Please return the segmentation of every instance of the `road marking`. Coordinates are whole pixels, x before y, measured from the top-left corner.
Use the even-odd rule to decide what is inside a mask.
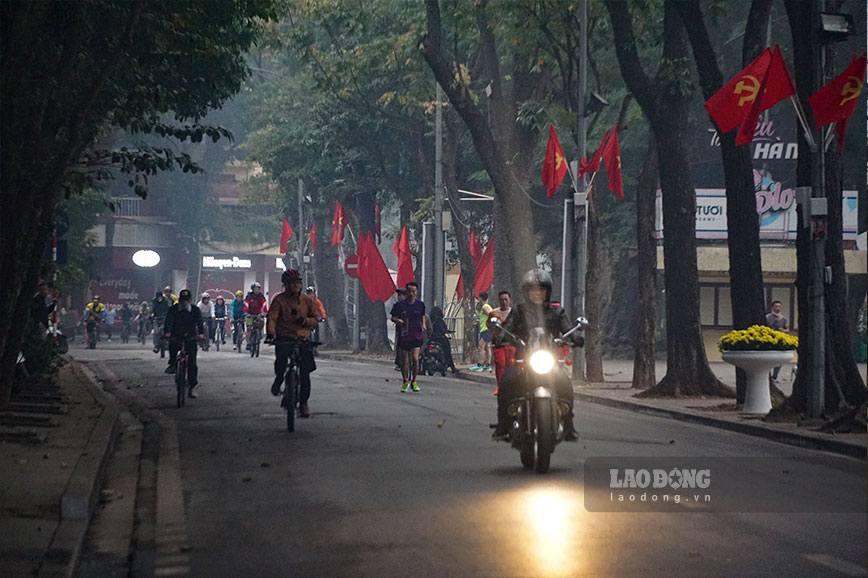
[[[817,564],[837,571],[848,576],[861,577],[868,575],[866,568],[853,564],[826,554],[803,554],[804,558]]]

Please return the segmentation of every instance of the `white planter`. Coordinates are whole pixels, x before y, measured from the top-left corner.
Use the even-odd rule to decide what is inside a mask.
[[[772,408],[769,390],[769,373],[776,367],[791,363],[793,359],[793,351],[722,351],[722,360],[746,371],[746,387],[744,404],[742,412],[748,414],[767,414]]]

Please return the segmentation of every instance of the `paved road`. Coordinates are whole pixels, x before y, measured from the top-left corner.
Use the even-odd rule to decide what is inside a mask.
[[[846,496],[866,496],[865,462],[786,446],[729,432],[588,404],[578,409],[579,443],[558,445],[549,474],[541,476],[521,469],[517,452],[490,440],[489,424],[494,418],[494,399],[489,388],[470,382],[439,377],[420,380],[421,394],[399,393],[399,375],[383,364],[320,360],[311,401],[312,418],[298,421],[295,434],[287,434],[277,399],[269,395],[272,357],[254,359],[228,351],[200,354],[202,395],[180,410],[174,407],[173,385],[154,355],[137,347],[105,344],[95,351],[74,349],[73,355],[105,378],[119,377],[118,390],[136,394],[177,429],[188,547],[172,567],[159,566],[162,574],[204,577],[271,576],[517,576],[866,576],[866,513],[822,513],[755,514],[773,501],[812,505],[821,510]],[[583,463],[595,456],[704,457],[752,457],[753,476],[745,482],[742,513],[700,513],[687,505],[678,513],[591,513],[585,509]],[[783,474],[772,458],[787,458],[790,465]],[[179,467],[162,459],[159,468]]]

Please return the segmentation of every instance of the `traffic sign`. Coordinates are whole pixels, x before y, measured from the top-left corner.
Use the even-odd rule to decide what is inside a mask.
[[[359,278],[358,261],[358,255],[349,255],[346,260],[344,267],[345,271],[349,277],[354,278]]]

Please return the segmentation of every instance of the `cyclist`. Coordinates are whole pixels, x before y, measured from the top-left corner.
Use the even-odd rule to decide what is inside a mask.
[[[197,306],[201,312],[202,318],[207,328],[207,332],[204,338],[210,342],[214,335],[214,322],[213,305],[210,299],[210,295],[207,291],[201,294],[201,299]]]
[[[268,310],[266,297],[261,292],[261,284],[255,281],[251,286],[251,290],[246,297],[244,303],[244,311],[247,315],[246,320],[246,324],[247,328],[245,334],[245,339],[247,343],[246,349],[250,350],[250,335],[254,320],[251,316],[262,315],[266,314]]]
[[[106,310],[105,305],[101,303],[99,295],[94,295],[91,302],[85,308],[83,319],[86,325],[88,335],[96,331],[96,324],[104,322],[106,315]],[[94,335],[92,339],[96,339],[96,335]]]
[[[235,298],[231,303],[229,309],[233,334],[233,343],[236,348],[240,348],[240,342],[239,338],[241,337],[242,325],[244,323],[245,305],[243,298],[243,291],[237,290],[235,293]]]
[[[179,292],[178,303],[170,307],[167,314],[162,336],[170,340],[169,350],[170,356],[166,373],[174,373],[176,369],[177,355],[180,347],[184,346],[187,356],[187,373],[189,388],[188,397],[197,398],[196,389],[198,385],[197,375],[198,371],[196,360],[197,342],[204,339],[204,326],[201,313],[198,307],[192,305],[192,294],[187,288]]]
[[[214,317],[216,322],[215,329],[213,336],[213,341],[216,341],[219,335],[221,339],[221,344],[225,344],[225,319],[227,316],[227,306],[223,297],[218,295],[214,304]]]
[[[138,334],[140,339],[144,342],[144,338],[147,334],[146,328],[151,315],[151,311],[150,302],[144,301],[138,306],[138,314],[135,319],[138,321]]]
[[[133,310],[130,308],[128,303],[124,303],[118,311],[118,315],[120,319],[121,323],[122,333],[122,338],[124,333],[128,339],[131,332],[131,328],[133,315]]]
[[[163,326],[169,309],[171,304],[161,291],[157,291],[154,298],[151,303],[151,317],[154,321],[154,345],[153,353],[160,353],[159,341]]]
[[[162,293],[170,302],[170,306],[178,302],[178,296],[174,295],[171,291],[171,287],[167,285],[163,289]]]
[[[270,392],[276,396],[280,395],[280,389],[287,367],[291,345],[285,339],[308,340],[311,327],[317,326],[319,311],[312,297],[301,292],[302,282],[301,274],[296,270],[288,269],[280,276],[285,290],[274,298],[271,310],[267,315],[266,343],[272,343],[277,339],[275,346],[275,377]],[[314,358],[310,347],[300,348],[300,373],[299,416],[305,418],[310,416],[308,401],[310,394],[310,373],[316,369]]]

